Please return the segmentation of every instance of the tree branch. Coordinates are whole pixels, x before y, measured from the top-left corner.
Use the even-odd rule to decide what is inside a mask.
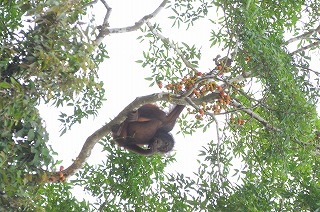
[[[150,19],[155,17],[165,6],[168,1],[169,0],[164,0],[157,8],[156,10],[149,14],[145,16],[135,23],[134,25],[126,27],[120,28],[108,28],[109,26],[108,21],[107,21],[110,15],[111,9],[108,5],[104,0],[101,1],[105,2],[104,4],[107,9],[107,14],[105,18],[104,22],[95,41],[98,44],[100,44],[105,36],[112,33],[122,33],[129,32],[137,30],[145,23]]]
[[[124,121],[127,116],[129,112],[134,110],[145,104],[152,103],[159,101],[166,101],[175,104],[186,105],[190,104],[189,103],[188,97],[182,98],[182,96],[168,93],[157,93],[149,95],[140,97],[137,98],[121,111],[115,118],[105,125],[100,128],[87,138],[79,154],[72,164],[66,170],[62,171],[65,177],[67,178],[71,176],[84,165],[84,163],[91,154],[92,149],[93,149],[97,142],[105,136],[110,133],[111,127]],[[211,102],[215,99],[221,98],[220,97],[219,93],[213,93],[201,98],[193,98],[190,100],[199,106],[202,102]]]
[[[235,107],[246,113],[258,121],[264,126],[269,129],[276,132],[281,132],[281,130],[275,127],[270,124],[264,119],[262,117],[255,113],[251,110],[247,108],[246,108],[239,103],[233,100],[232,99],[230,105]],[[302,146],[312,145],[311,143],[303,142],[295,138],[294,137],[293,141]],[[314,147],[318,150],[320,150],[320,146],[318,145],[314,145]],[[318,154],[317,150],[316,153]]]
[[[301,52],[308,49],[316,46],[320,44],[320,40],[315,42],[314,42],[306,46],[296,50],[289,54],[293,55]]]
[[[107,11],[105,16],[104,19],[102,26],[100,28],[99,33],[95,41],[93,42],[95,42],[99,45],[102,41],[104,37],[108,34],[108,29],[109,25],[108,21],[112,11],[112,8],[107,4],[105,0],[101,0],[101,1],[105,7]]]
[[[103,23],[103,27],[104,26],[108,27],[108,21],[112,11],[112,9],[107,3],[105,0],[101,0],[102,4],[103,3],[107,10],[107,12],[104,19]]]
[[[97,142],[105,136],[110,133],[111,129],[111,127],[124,121],[127,116],[128,112],[133,110],[143,105],[148,103],[152,103],[158,101],[166,101],[170,98],[169,97],[170,94],[166,93],[159,93],[155,94],[150,95],[137,98],[120,112],[115,118],[105,125],[100,128],[87,138],[79,154],[75,160],[74,160],[73,164],[63,171],[64,176],[67,178],[71,176],[79,169],[84,165],[84,163],[91,154],[92,149],[93,149]]]
[[[247,72],[243,72],[242,74],[235,77],[229,80],[228,81],[229,84],[241,82],[240,81],[246,80],[245,79],[253,76],[251,72],[249,71]]]
[[[315,32],[320,32],[320,24],[317,28],[309,30],[309,31],[303,34],[296,37],[292,38],[287,41],[286,40],[286,44],[290,44],[291,43],[302,39],[306,39],[307,38]]]
[[[127,116],[128,112],[132,111],[136,109],[145,104],[152,103],[159,101],[166,101],[174,104],[187,105],[191,104],[200,105],[204,102],[211,102],[215,100],[220,98],[219,92],[214,92],[199,98],[195,98],[185,97],[182,95],[178,95],[167,93],[157,93],[145,96],[139,97],[133,101],[118,114],[115,118],[105,125],[100,128],[87,138],[79,154],[72,164],[66,169],[62,171],[65,178],[68,178],[76,173],[80,169],[82,168],[85,162],[91,154],[92,149],[93,149],[97,142],[110,133],[112,126],[119,124],[124,121]],[[280,132],[280,130],[271,125],[267,121],[251,110],[242,106],[242,105],[234,100],[232,100],[230,105],[235,107],[248,114],[253,118],[254,118],[267,128],[276,132]],[[59,172],[54,173],[49,173],[46,175],[54,176],[55,181],[59,181]],[[296,140],[294,141],[301,145],[308,145],[308,143],[303,142]],[[320,149],[318,146],[315,148]],[[50,180],[52,181],[52,177]]]
[[[246,113],[259,122],[264,126],[269,129],[277,132],[279,132],[281,131],[270,124],[264,119],[262,117],[255,113],[250,109],[246,108],[242,105],[234,100],[231,100],[230,105],[235,107]]]
[[[161,39],[163,43],[168,44],[179,56],[187,67],[191,69],[196,73],[198,72],[188,60],[184,57],[182,52],[171,42],[170,41],[169,39],[165,37],[161,34],[155,30],[151,23],[147,21],[146,23],[147,25],[150,29],[153,34]]]

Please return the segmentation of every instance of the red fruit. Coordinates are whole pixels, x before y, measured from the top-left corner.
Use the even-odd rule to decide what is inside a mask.
[[[59,172],[59,177],[62,178],[64,176],[62,172]]]

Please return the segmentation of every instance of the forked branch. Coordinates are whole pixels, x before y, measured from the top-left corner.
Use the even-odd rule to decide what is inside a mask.
[[[109,24],[108,20],[112,9],[109,6],[104,0],[102,0],[107,10],[106,17],[105,15],[104,22],[100,28],[99,33],[95,41],[98,44],[100,44],[105,36],[112,33],[122,33],[129,32],[137,30],[145,23],[152,18],[154,18],[165,6],[168,1],[166,0],[162,1],[162,3],[151,13],[147,15],[146,15],[135,23],[134,25],[126,27],[118,28],[109,28]]]

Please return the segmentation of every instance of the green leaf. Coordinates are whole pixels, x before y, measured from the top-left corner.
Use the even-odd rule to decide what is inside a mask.
[[[32,141],[34,138],[35,134],[33,129],[30,129],[28,133],[28,141]]]
[[[4,88],[7,89],[5,88],[10,88],[10,84],[6,82],[0,82],[0,87]]]
[[[152,77],[148,77],[146,78],[145,79],[145,80],[150,81],[154,80],[153,79]]]

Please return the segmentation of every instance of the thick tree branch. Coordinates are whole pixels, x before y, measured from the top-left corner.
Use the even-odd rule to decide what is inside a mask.
[[[87,138],[79,154],[71,166],[64,170],[63,173],[66,178],[71,176],[79,169],[84,165],[84,163],[91,154],[92,149],[93,149],[97,142],[105,136],[110,133],[111,129],[111,127],[124,121],[129,111],[131,111],[145,104],[154,102],[159,101],[167,101],[169,98],[169,94],[157,93],[159,94],[154,94],[142,97],[137,98],[119,113],[115,118],[105,125],[96,131],[91,135]]]
[[[159,101],[168,101],[171,103],[176,104],[187,105],[188,103],[187,97],[183,98],[179,95],[175,95],[168,93],[158,93],[137,98],[120,112],[115,118],[105,125],[100,128],[87,138],[79,154],[75,160],[74,160],[73,164],[63,171],[64,176],[67,178],[71,176],[84,165],[84,163],[91,154],[92,150],[98,141],[102,139],[105,136],[110,133],[111,127],[124,121],[127,116],[128,112],[136,109],[145,104],[152,103]],[[205,101],[212,102],[216,97],[216,99],[220,98],[219,93],[213,93],[204,97],[192,99],[191,101],[198,105]],[[58,175],[58,173],[55,174]]]
[[[149,14],[145,16],[135,23],[134,25],[126,27],[120,28],[108,28],[109,26],[108,19],[110,15],[111,9],[108,5],[104,0],[102,0],[102,1],[107,9],[107,14],[105,18],[104,22],[95,41],[98,44],[100,44],[105,36],[112,33],[122,33],[129,32],[137,30],[145,23],[152,18],[154,18],[165,6],[168,1],[166,0],[165,0],[158,6],[156,10]]]
[[[105,16],[104,19],[102,26],[100,28],[99,33],[95,41],[98,45],[102,42],[103,38],[108,34],[108,29],[109,25],[108,21],[112,11],[112,8],[107,4],[105,0],[101,0],[101,1],[105,7],[107,11]]]
[[[112,9],[107,3],[105,0],[101,0],[101,1],[106,8],[107,12],[104,19],[103,23],[104,24],[102,25],[107,27],[108,25],[108,21],[112,11]]]

